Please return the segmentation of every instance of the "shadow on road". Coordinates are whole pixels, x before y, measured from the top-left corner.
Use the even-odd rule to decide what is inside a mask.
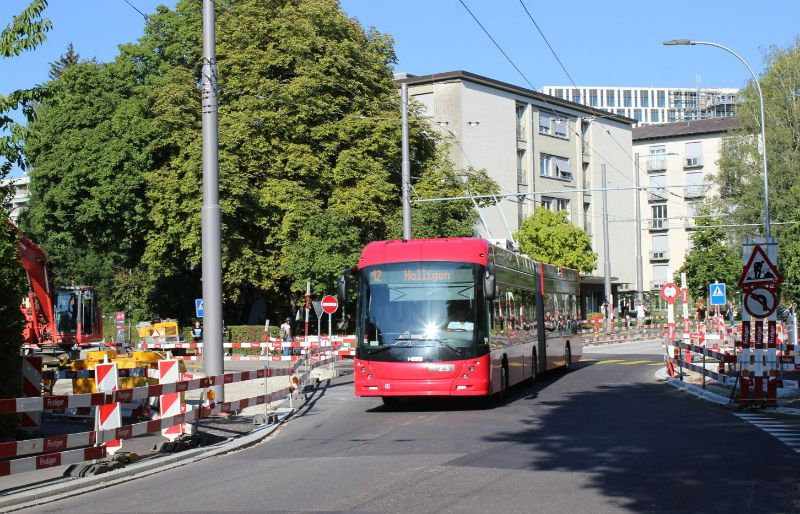
[[[768,435],[736,419],[730,414],[716,407],[708,406],[655,382],[625,384],[600,386],[590,391],[565,393],[563,401],[535,401],[524,430],[501,432],[484,439],[501,445],[451,461],[449,465],[578,473],[585,476],[584,487],[597,490],[623,508],[638,512],[799,512],[800,506],[796,476],[800,457]]]

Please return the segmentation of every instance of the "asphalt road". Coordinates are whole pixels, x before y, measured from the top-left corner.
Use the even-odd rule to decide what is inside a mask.
[[[43,512],[519,512],[720,512],[799,512],[800,506],[797,473],[800,468],[800,454],[765,429],[722,408],[700,401],[655,380],[661,352],[656,345],[619,345],[591,350],[572,373],[546,373],[532,386],[517,388],[507,401],[489,410],[468,402],[432,401],[406,402],[390,411],[378,400],[355,398],[348,376],[337,380],[273,438],[249,449],[158,474],[115,487],[38,507]],[[800,427],[794,420],[775,420],[791,431]]]

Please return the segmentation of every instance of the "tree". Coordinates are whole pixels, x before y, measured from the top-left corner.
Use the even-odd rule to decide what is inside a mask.
[[[533,215],[524,220],[519,230],[515,235],[515,239],[519,242],[521,251],[536,260],[557,266],[571,268],[586,272],[593,271],[597,266],[597,254],[592,251],[591,240],[583,230],[571,224],[568,219],[565,211],[553,212],[545,208],[537,208]]]
[[[20,302],[25,293],[24,275],[17,254],[18,233],[4,220],[0,220],[0,289],[3,293],[0,298],[0,367],[3,371],[3,379],[0,383],[0,398],[18,397],[21,389],[21,366],[20,351],[22,343],[23,318],[20,309]],[[44,41],[46,32],[52,27],[50,21],[40,17],[48,3],[44,0],[35,0],[17,17],[0,33],[0,56],[8,58],[33,49]],[[22,106],[26,114],[31,114],[26,105],[36,96],[30,91],[15,91],[7,97],[0,95],[0,135],[10,130],[10,134],[0,137],[0,179],[4,178],[15,164],[23,165],[20,143],[20,133],[8,112]],[[16,430],[16,415],[0,415],[0,440],[12,437]],[[4,207],[7,191],[0,190],[0,198]],[[7,213],[3,208],[3,214],[7,217]]]
[[[58,79],[65,69],[80,62],[80,55],[74,51],[73,43],[70,42],[67,47],[65,54],[62,54],[57,60],[50,63],[49,77],[52,81]]]
[[[800,37],[786,50],[772,48],[766,56],[767,71],[759,79],[764,98],[765,124],[772,234],[779,242],[779,266],[786,279],[781,291],[791,300],[797,302],[800,298],[800,210],[796,200],[800,192],[800,184],[797,180],[797,171],[800,167]],[[721,172],[715,179],[720,191],[719,197],[713,204],[717,212],[723,213],[728,222],[763,224],[763,177],[761,171],[761,155],[758,150],[757,137],[761,130],[758,95],[755,86],[751,84],[741,93],[745,100],[736,107],[741,127],[723,142],[719,164]],[[743,237],[754,236],[757,229],[746,227],[730,233],[729,237],[736,247]]]
[[[692,249],[686,257],[682,266],[675,275],[675,283],[680,283],[680,273],[686,273],[687,279],[687,286],[690,296],[697,298],[707,297],[708,286],[716,281],[727,284],[729,298],[735,297],[736,285],[742,270],[741,259],[739,254],[726,239],[725,232],[719,228],[707,226],[719,224],[719,219],[713,218],[697,218],[698,229],[691,234]]]
[[[400,218],[400,105],[391,65],[395,60],[391,39],[346,17],[335,0],[246,0],[218,3],[217,47],[219,110],[220,201],[223,238],[223,283],[227,320],[232,321],[255,299],[265,298],[277,314],[299,302],[311,277],[314,295],[330,292],[342,267],[355,264],[359,252],[368,241],[389,237]],[[45,87],[49,95],[37,106],[38,121],[30,126],[26,142],[32,164],[29,226],[64,274],[96,282],[115,308],[132,308],[189,320],[201,288],[202,129],[197,86],[201,78],[201,3],[181,0],[173,11],[163,6],[147,20],[144,36],[135,44],[124,45],[113,64],[81,63],[71,65]],[[413,115],[410,129],[416,194],[431,197],[497,189],[482,172],[455,173],[435,147],[437,142],[424,136],[425,120]],[[419,208],[419,229],[449,235],[470,233],[476,215],[469,201],[442,207],[451,217],[446,226],[432,207]]]

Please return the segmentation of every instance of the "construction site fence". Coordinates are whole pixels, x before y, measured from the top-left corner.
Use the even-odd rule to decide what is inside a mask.
[[[333,354],[334,347],[318,347],[286,368],[270,368],[268,363],[265,368],[251,371],[236,372],[169,383],[117,390],[109,393],[95,393],[27,398],[0,399],[0,414],[21,414],[46,411],[62,411],[69,408],[90,407],[150,398],[172,393],[179,393],[197,390],[205,391],[212,386],[282,376],[291,376],[290,385],[279,390],[268,393],[263,394],[237,400],[219,403],[209,402],[176,415],[122,426],[117,428],[51,436],[0,443],[0,476],[32,471],[105,458],[107,454],[105,443],[160,431],[173,426],[196,422],[203,418],[225,413],[234,413],[251,406],[265,405],[265,413],[271,403],[282,400],[288,401],[291,405],[293,393],[308,384],[312,369],[332,364],[340,358]]]
[[[757,336],[753,328],[751,344],[745,348],[742,341],[742,326],[728,327],[716,332],[694,332],[670,341],[664,338],[665,360],[668,375],[684,380],[687,375],[684,371],[690,371],[700,376],[701,386],[705,389],[711,383],[726,390],[730,402],[737,399],[742,407],[754,407],[775,406],[781,389],[798,390],[798,380],[785,378],[786,372],[800,370],[800,346],[785,343],[786,327],[776,323],[776,336],[773,347],[766,344],[768,327],[764,326],[763,333]]]

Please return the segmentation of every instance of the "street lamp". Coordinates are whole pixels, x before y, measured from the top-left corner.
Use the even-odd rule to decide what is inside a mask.
[[[716,47],[724,50],[730,53],[739,59],[747,68],[753,77],[759,98],[760,110],[761,134],[761,142],[763,177],[764,200],[765,220],[765,232],[768,243],[771,236],[768,190],[767,165],[766,148],[765,127],[763,97],[758,78],[745,60],[741,56],[731,49],[727,47],[713,42],[697,41],[686,39],[676,39],[674,40],[664,41],[662,45],[669,46],[703,45]]]

